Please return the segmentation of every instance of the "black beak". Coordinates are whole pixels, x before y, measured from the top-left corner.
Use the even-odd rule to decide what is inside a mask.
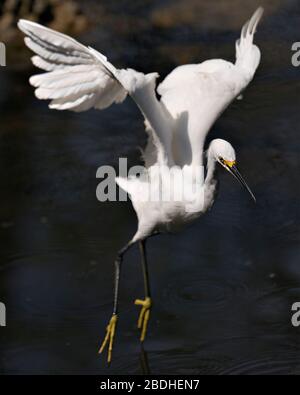
[[[233,167],[226,166],[227,169],[240,183],[250,194],[255,203],[256,203],[256,199],[254,195],[244,179],[243,178],[242,176],[235,165],[231,166]]]

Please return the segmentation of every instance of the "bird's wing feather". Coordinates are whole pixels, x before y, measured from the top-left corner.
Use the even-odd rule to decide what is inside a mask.
[[[93,108],[103,109],[114,103],[122,102],[127,97],[127,92],[119,82],[111,76],[104,64],[107,59],[103,56],[103,63],[99,60],[92,51],[75,40],[61,33],[57,32],[33,22],[24,20],[20,20],[18,24],[19,28],[26,34],[25,41],[26,45],[37,55],[32,58],[34,65],[46,71],[46,73],[31,77],[30,82],[36,89],[36,96],[40,99],[47,99],[51,100],[50,107],[59,110],[64,110],[66,109],[78,112]]]
[[[260,62],[261,58],[261,54],[259,48],[253,44],[254,37],[258,24],[261,19],[263,15],[264,9],[260,6],[253,15],[251,19],[243,26],[240,39],[236,43],[236,66],[242,70],[245,74],[249,83],[252,79]]]
[[[237,60],[235,64],[220,59],[210,60],[197,65],[187,65],[179,67],[172,72],[160,85],[158,89],[162,101],[170,114],[177,119],[173,144],[173,148],[175,160],[179,165],[189,164],[200,165],[203,160],[203,148],[206,136],[216,120],[234,99],[238,97],[251,81],[260,62],[260,50],[252,43],[256,27],[262,15],[263,10],[259,8],[251,19],[242,29],[241,39],[237,42]]]
[[[114,103],[121,103],[129,93],[137,104],[151,127],[152,136],[155,143],[157,159],[166,161],[171,153],[170,148],[172,133],[171,135],[170,118],[156,97],[155,92],[157,73],[146,75],[130,69],[126,70],[118,70],[100,52],[85,46],[68,36],[30,21],[20,20],[17,26],[26,34],[25,43],[36,54],[32,59],[34,65],[46,71],[45,73],[31,77],[30,82],[36,89],[35,93],[38,99],[51,99],[49,107],[58,110],[70,110],[78,112],[84,111],[92,108],[103,109]]]

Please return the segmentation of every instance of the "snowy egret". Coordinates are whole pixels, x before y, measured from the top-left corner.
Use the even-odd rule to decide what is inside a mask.
[[[69,37],[33,22],[20,20],[18,26],[25,34],[25,44],[37,54],[32,59],[34,65],[47,72],[30,78],[30,82],[36,89],[35,93],[38,99],[51,99],[50,108],[60,110],[84,111],[91,108],[104,109],[115,103],[121,103],[129,94],[137,104],[145,118],[146,130],[149,136],[147,146],[144,152],[145,168],[149,176],[148,182],[137,177],[129,178],[117,178],[116,183],[129,194],[138,218],[138,229],[132,240],[118,253],[115,263],[115,285],[113,311],[100,352],[108,346],[108,362],[111,362],[113,345],[118,317],[118,301],[121,267],[124,255],[134,244],[139,244],[144,278],[145,298],[136,300],[135,304],[141,307],[138,323],[141,333],[141,341],[144,341],[152,305],[146,253],[146,242],[149,237],[164,232],[172,232],[193,221],[209,210],[215,200],[217,183],[215,170],[217,162],[233,175],[247,190],[255,201],[254,196],[236,167],[236,155],[231,143],[218,139],[212,141],[206,154],[204,151],[205,138],[215,121],[233,100],[238,98],[253,78],[261,58],[260,50],[253,42],[255,31],[264,11],[260,7],[242,29],[240,38],[236,43],[236,62],[232,63],[219,59],[209,60],[199,64],[186,65],[178,67],[167,76],[157,89],[160,99],[156,96],[156,85],[157,73],[144,74],[131,69],[116,69],[105,56],[90,47],[86,47]],[[146,182],[158,188],[167,189],[163,170],[155,170],[161,165],[163,169],[175,166],[182,171],[205,165],[206,174],[201,185],[197,185],[203,194],[205,200],[185,198],[180,201],[149,201],[141,199]]]

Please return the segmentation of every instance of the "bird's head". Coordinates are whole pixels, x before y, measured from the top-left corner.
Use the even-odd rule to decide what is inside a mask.
[[[238,180],[243,187],[249,192],[253,200],[256,202],[256,198],[252,192],[244,179],[238,169],[237,166],[236,154],[234,149],[230,143],[224,140],[220,139],[216,139],[211,142],[210,151],[216,161]]]

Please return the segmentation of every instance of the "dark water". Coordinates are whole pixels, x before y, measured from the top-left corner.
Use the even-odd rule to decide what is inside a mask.
[[[117,250],[131,238],[136,228],[135,214],[129,203],[98,203],[95,196],[97,168],[105,163],[117,166],[118,157],[128,157],[131,165],[139,163],[139,147],[145,143],[142,118],[131,101],[103,112],[92,111],[82,114],[51,112],[44,103],[36,100],[27,80],[34,70],[24,64],[11,64],[0,70],[1,89],[0,98],[1,125],[0,132],[0,300],[7,306],[7,328],[0,328],[0,372],[12,374],[124,374],[148,372],[166,374],[300,374],[300,330],[291,326],[291,305],[300,300],[299,196],[300,70],[291,66],[291,44],[300,40],[300,8],[298,1],[260,1],[267,6],[267,14],[259,29],[257,40],[263,52],[263,61],[256,78],[241,102],[234,103],[215,126],[209,137],[227,138],[236,148],[241,168],[258,199],[256,207],[228,174],[220,172],[220,193],[212,211],[191,228],[176,236],[165,236],[149,241],[149,257],[154,303],[148,338],[142,351],[139,344],[136,323],[138,312],[132,301],[137,297],[143,297],[142,276],[137,250],[128,253],[123,272],[119,324],[111,368],[96,354],[112,309],[113,261]],[[211,57],[234,58],[234,41],[245,18],[259,3],[250,1],[245,11],[241,2],[222,1],[222,17],[227,15],[226,24],[213,23],[217,8],[208,1],[202,1],[203,13],[192,12],[193,19],[181,20],[175,6],[182,2],[124,1],[104,1],[91,30],[80,39],[102,50],[118,65],[128,65],[143,71],[158,70],[163,77],[177,64],[204,60]],[[171,23],[160,19],[159,3],[172,13]],[[230,18],[231,3],[241,11]],[[90,13],[97,15],[94,2],[89,2]],[[185,1],[186,7],[193,7],[195,1]],[[210,19],[204,18],[210,10]]]

